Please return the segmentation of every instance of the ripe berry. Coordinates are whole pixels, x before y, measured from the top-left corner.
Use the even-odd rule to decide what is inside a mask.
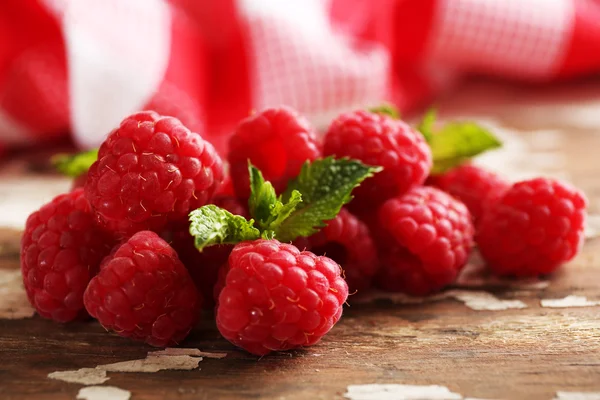
[[[219,268],[226,263],[230,253],[234,246],[229,244],[212,246],[205,248],[201,253],[197,250],[194,244],[194,239],[189,232],[189,221],[182,221],[181,223],[175,224],[168,230],[160,235],[169,243],[177,253],[179,258],[187,269],[191,277],[204,299],[203,303],[204,307],[209,309],[214,307],[214,300],[213,291],[218,278]],[[230,196],[220,195],[213,198],[212,203],[237,215],[248,216],[245,208],[234,198]]]
[[[538,178],[514,184],[497,203],[485,213],[480,223],[476,240],[482,255],[494,272],[500,275],[531,276],[551,273],[562,263],[573,258],[583,245],[587,201],[583,193],[571,186],[551,179]]]
[[[320,156],[320,151],[317,144],[315,134],[307,120],[288,107],[269,108],[254,114],[241,121],[236,130],[230,139],[228,158],[234,188],[238,197],[248,199],[250,192],[249,186],[248,159],[263,173],[265,180],[270,181],[278,193],[284,191],[289,180],[296,177],[300,171],[302,164],[307,160],[314,160]]]
[[[425,295],[439,290],[453,281],[466,262],[473,243],[473,227],[470,215],[465,205],[444,192],[432,187],[418,187],[412,189],[403,196],[388,200],[379,210],[379,223],[393,238],[396,244],[383,251],[382,264],[378,276],[378,285],[387,290],[404,292],[411,295]]]
[[[208,203],[223,179],[222,162],[211,144],[205,141],[197,134],[191,132],[175,118],[162,117],[154,112],[142,112],[130,116],[121,122],[120,126],[111,132],[100,148],[97,161],[90,167],[85,187],[85,193],[102,226],[125,237],[141,230],[160,230],[170,221],[185,218],[190,211]]]
[[[368,165],[381,166],[385,169],[364,182],[353,192],[355,198],[350,204],[351,211],[359,211],[366,208],[374,208],[390,198],[401,195],[414,186],[422,185],[428,175],[432,165],[432,158],[430,149],[421,134],[402,121],[394,119],[388,116],[359,110],[338,116],[331,124],[324,138],[324,154],[339,157],[345,156],[359,160]]]
[[[469,164],[464,164],[447,172],[447,173],[429,178],[429,183],[434,186],[448,193],[462,201],[467,207],[473,217],[476,224],[480,219],[485,209],[499,199],[510,186],[509,182],[505,180],[498,175],[481,167]]]
[[[135,234],[117,249],[111,260],[104,264],[102,269],[96,277],[91,280],[84,296],[86,310],[101,323],[106,329],[110,329],[122,336],[142,341],[154,346],[166,346],[178,343],[186,337],[197,320],[202,300],[187,271],[172,248],[154,232],[142,231]]]
[[[234,344],[256,355],[263,355],[272,351],[285,350],[315,344],[328,332],[339,319],[342,313],[342,307],[348,296],[348,286],[340,274],[340,267],[333,260],[305,251],[301,252],[293,245],[281,243],[275,240],[260,240],[241,243],[235,246],[229,258],[228,266],[219,296],[217,308],[217,326],[222,335]]]
[[[29,300],[41,316],[60,322],[67,322],[86,314],[83,303],[83,294],[91,278],[97,273],[101,260],[110,250],[114,240],[94,225],[94,219],[83,193],[83,189],[76,189],[69,193],[58,196],[35,212],[31,214],[27,220],[21,243],[21,267],[25,289]]]
[[[335,218],[327,222],[327,226],[314,235],[299,242],[297,247],[302,248],[304,244],[307,249],[317,255],[325,255],[340,264],[345,279],[348,284],[350,292],[360,291],[370,288],[371,280],[378,268],[377,250],[366,225],[344,208]]]

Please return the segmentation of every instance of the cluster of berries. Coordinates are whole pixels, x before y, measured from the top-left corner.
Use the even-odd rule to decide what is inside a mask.
[[[288,107],[276,107],[256,113],[241,122],[231,137],[226,169],[212,145],[174,119],[146,111],[131,115],[109,134],[88,165],[80,160],[69,159],[78,176],[72,192],[58,196],[28,217],[21,247],[21,265],[27,296],[40,315],[63,323],[91,315],[113,332],[157,346],[175,345],[185,338],[200,317],[202,307],[214,309],[218,330],[231,342],[256,355],[314,344],[339,320],[349,292],[362,292],[373,286],[414,295],[429,295],[453,282],[476,244],[493,272],[501,275],[528,276],[549,273],[576,254],[582,244],[586,202],[581,192],[563,183],[543,178],[511,184],[496,175],[468,163],[468,157],[497,145],[484,130],[456,124],[435,132],[429,116],[417,130],[383,109],[345,113],[334,119],[320,143],[308,122]]]

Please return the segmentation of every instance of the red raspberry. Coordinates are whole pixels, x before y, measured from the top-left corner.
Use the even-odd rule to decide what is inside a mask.
[[[465,164],[451,170],[443,175],[429,177],[429,183],[459,199],[466,205],[477,224],[483,214],[485,208],[492,204],[499,199],[510,186],[509,182],[505,180],[498,175],[475,165]]]
[[[191,132],[173,117],[162,117],[153,112],[140,112],[124,119],[118,128],[112,131],[100,148],[98,159],[89,169],[85,193],[97,215],[99,222],[111,231],[127,236],[141,230],[160,230],[170,221],[186,218],[190,211],[208,203],[223,178],[222,162],[211,144],[205,141],[197,134]]]
[[[370,288],[371,280],[378,268],[377,251],[367,226],[343,207],[337,216],[326,225],[322,230],[308,238],[298,242],[299,248],[303,248],[303,243],[312,252],[318,255],[325,255],[339,263],[343,270],[344,277],[351,292],[364,290]]]
[[[428,175],[432,165],[432,158],[430,149],[422,135],[407,124],[384,115],[359,110],[338,116],[331,124],[325,136],[324,143],[324,154],[339,157],[348,157],[360,160],[366,164],[374,166],[381,166],[385,169],[363,183],[353,192],[355,199],[350,203],[351,211],[360,211],[366,208],[373,208],[390,198],[401,195],[414,186],[422,185]]]
[[[238,197],[246,199],[250,196],[248,169],[248,159],[263,173],[264,178],[272,183],[276,191],[280,193],[284,191],[289,180],[297,176],[305,160],[313,160],[321,156],[314,132],[307,120],[288,107],[268,108],[241,121],[236,130],[230,139],[228,159],[234,188]]]
[[[217,314],[217,327],[223,336],[234,344],[256,355],[263,355],[272,351],[285,350],[315,344],[328,332],[339,319],[342,313],[342,307],[348,296],[348,286],[340,274],[340,267],[330,258],[317,256],[307,251],[300,252],[294,245],[280,243],[275,240],[257,240],[236,245],[229,258],[228,269],[223,286],[218,299]]]
[[[201,299],[188,273],[172,248],[154,232],[142,231],[137,233],[120,246],[110,261],[105,264],[99,274],[92,279],[84,295],[84,301],[87,311],[107,329],[113,330],[122,336],[143,341],[151,345],[161,347],[178,343],[186,337],[198,319],[201,303]]]
[[[114,240],[94,225],[94,219],[83,193],[83,189],[77,189],[67,194],[60,195],[28,217],[21,243],[21,268],[25,287],[29,300],[41,316],[61,322],[67,322],[86,314],[83,303],[83,294],[91,278],[97,273],[101,260],[110,250]]]
[[[476,239],[481,253],[494,272],[500,275],[531,276],[551,273],[562,263],[573,258],[583,245],[587,201],[583,193],[572,186],[550,179],[538,178],[514,184],[499,201],[485,213],[480,223]]]
[[[203,304],[205,308],[214,308],[214,300],[213,291],[218,278],[219,268],[226,263],[230,253],[234,246],[232,245],[217,245],[206,248],[200,253],[194,245],[194,239],[189,232],[189,222],[186,221],[178,224],[171,230],[161,236],[170,243],[187,269],[194,282],[204,298]],[[234,198],[229,196],[217,196],[213,199],[212,203],[231,212],[231,213],[248,217],[248,214],[244,207]]]
[[[379,221],[383,229],[390,233],[400,248],[390,247],[382,256],[382,265],[378,278],[379,285],[386,290],[399,291],[414,295],[425,295],[439,290],[454,280],[466,262],[473,243],[474,230],[469,213],[465,205],[444,192],[432,187],[418,187],[412,189],[403,196],[388,200],[379,211]]]

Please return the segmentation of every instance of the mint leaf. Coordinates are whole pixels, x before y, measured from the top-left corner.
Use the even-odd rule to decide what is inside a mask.
[[[248,167],[250,180],[251,194],[248,202],[250,215],[256,220],[258,225],[265,228],[268,226],[272,216],[272,212],[277,202],[277,198],[275,190],[271,183],[265,181],[260,170],[255,167],[249,162]]]
[[[274,231],[279,228],[283,221],[287,219],[297,208],[302,202],[302,197],[301,193],[297,190],[292,190],[290,195],[285,204],[281,201],[282,197],[279,198],[272,211],[273,218],[269,225],[269,229]]]
[[[437,110],[434,108],[430,108],[425,114],[423,118],[417,127],[417,128],[422,134],[428,143],[433,135],[434,127],[437,115]]]
[[[90,166],[97,160],[98,154],[98,149],[94,149],[92,150],[75,154],[58,154],[52,157],[51,161],[53,165],[58,171],[67,176],[73,177],[77,177],[87,172]]]
[[[400,119],[400,114],[396,107],[395,107],[390,104],[382,104],[382,105],[370,108],[367,110],[373,113],[383,114],[388,116],[394,119]]]
[[[291,214],[302,201],[302,196],[299,191],[294,191],[291,196],[285,204],[281,201],[281,197],[277,198],[276,193],[271,183],[265,180],[261,172],[249,162],[249,171],[251,191],[251,195],[249,199],[249,208],[250,214],[256,221],[259,228],[263,233],[267,232],[271,232],[284,220]]]
[[[227,211],[214,205],[206,205],[191,212],[189,216],[190,224],[189,232],[194,237],[195,247],[201,252],[205,247],[218,244],[235,244],[242,241],[258,239],[262,234],[253,226],[254,220],[247,221],[243,216],[234,215]]]
[[[319,228],[325,226],[325,222],[334,218],[339,212],[342,206],[351,200],[351,191],[365,179],[380,171],[381,167],[372,167],[365,165],[358,161],[345,158],[339,159],[329,157],[304,164],[299,175],[295,180],[291,181],[282,197],[284,203],[291,203],[296,195],[295,191],[302,193],[302,203],[284,220],[275,227],[275,235],[281,241],[286,242],[291,241],[300,236],[309,236],[317,232]]]
[[[444,126],[441,130],[432,134],[428,141],[431,148],[433,159],[433,164],[432,173],[437,174],[442,173],[452,168],[457,166],[465,161],[486,151],[500,147],[502,144],[490,131],[474,122],[450,122]]]

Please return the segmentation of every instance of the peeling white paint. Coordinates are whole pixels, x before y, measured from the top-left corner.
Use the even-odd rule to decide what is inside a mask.
[[[554,400],[600,400],[600,392],[575,392],[557,391]]]
[[[88,386],[80,389],[77,395],[76,399],[81,400],[129,400],[131,397],[131,392],[126,390],[121,389],[113,386]]]
[[[584,234],[586,239],[593,239],[600,236],[600,215],[596,214],[588,215],[586,220],[586,224]]]
[[[149,355],[144,359],[132,360],[103,365],[99,365],[95,368],[102,370],[112,372],[134,372],[151,373],[163,370],[192,370],[198,367],[199,363],[203,359],[200,357],[192,357],[188,355],[175,355],[171,356],[167,355],[161,355],[157,356]]]
[[[387,300],[397,304],[420,304],[437,301],[445,299],[454,299],[462,302],[468,307],[474,310],[481,310],[492,311],[527,308],[526,304],[519,300],[503,300],[498,298],[489,292],[481,291],[457,290],[449,290],[432,296],[424,297],[412,297],[402,293],[391,293],[375,291],[366,294],[353,300],[353,304],[362,304],[371,303],[378,300]]]
[[[344,392],[344,397],[351,400],[463,400],[462,395],[451,392],[446,386],[432,385],[424,385],[384,384],[364,384],[362,385],[348,385],[346,394]]]
[[[21,272],[19,269],[0,269],[0,319],[17,319],[30,318],[35,314],[35,310],[31,306],[28,300],[23,286]]]
[[[227,355],[227,353],[221,352],[206,352],[196,348],[167,348],[157,351],[149,352],[147,356],[173,356],[184,355],[200,357],[219,359],[225,358]]]
[[[583,307],[597,306],[600,305],[600,301],[590,301],[584,296],[570,295],[560,299],[542,299],[540,302],[542,307],[555,308]]]
[[[48,374],[48,378],[62,381],[70,383],[76,383],[86,385],[96,385],[101,384],[110,379],[106,374],[106,371],[93,368],[82,368],[78,370],[66,371],[57,371]]]
[[[452,285],[453,287],[474,289],[475,288],[481,288],[479,289],[494,287],[521,290],[544,290],[550,285],[550,281],[537,278],[520,279],[516,280],[503,278],[492,275],[481,257],[478,253],[474,253],[470,258],[469,263],[465,266],[456,280]]]
[[[489,292],[478,291],[453,290],[448,292],[447,292],[449,296],[464,303],[468,307],[474,310],[482,310],[493,311],[513,309],[520,309],[527,308],[526,304],[519,300],[503,300],[498,298]]]

